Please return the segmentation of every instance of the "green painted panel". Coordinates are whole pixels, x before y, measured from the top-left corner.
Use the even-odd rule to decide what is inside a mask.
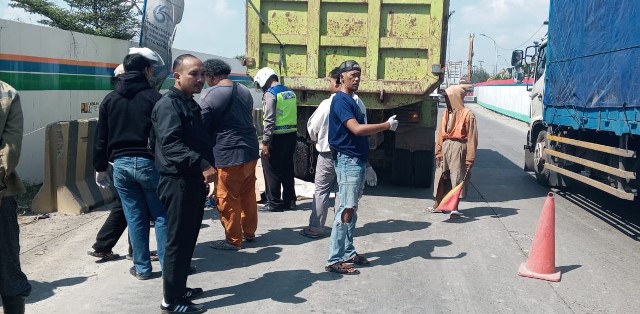
[[[368,9],[367,4],[339,3],[322,3],[321,7],[320,32],[320,36],[336,36],[348,38],[349,37],[367,37],[368,22]]]
[[[306,68],[307,64],[307,51],[305,46],[289,45],[285,46],[282,63],[283,73],[279,73],[280,49],[278,45],[270,45],[264,44],[261,46],[260,67],[265,67],[267,66],[272,68],[281,75],[288,76],[306,76],[307,74]]]
[[[321,77],[325,77],[332,69],[339,66],[344,60],[354,60],[360,64],[363,70],[362,76],[366,76],[366,67],[364,67],[366,55],[366,48],[332,47],[321,47],[319,51],[320,55],[319,61],[321,62],[319,70]]]
[[[529,123],[531,118],[523,114],[518,113],[486,103],[485,102],[477,101],[477,105],[478,104],[486,108],[504,115],[525,122]]]
[[[301,2],[271,2],[263,1],[260,9],[263,17],[267,22],[269,29],[275,34],[284,34],[295,35],[306,34],[307,30],[307,3]],[[264,36],[268,36],[268,30],[263,26],[261,30]],[[248,12],[252,14],[255,12]]]
[[[384,4],[381,9],[381,15],[380,32],[381,36],[386,37],[415,38],[428,38],[428,31],[430,24],[430,5],[401,5],[397,4],[389,5]]]
[[[19,91],[52,90],[112,90],[111,78],[106,76],[74,75],[58,74],[20,73],[16,72],[0,72],[0,80],[7,82]]]
[[[427,76],[429,73],[425,70],[430,66],[428,62],[428,54],[426,50],[414,49],[380,49],[380,61],[378,67],[378,76],[380,79],[391,80],[424,80],[428,78]]]

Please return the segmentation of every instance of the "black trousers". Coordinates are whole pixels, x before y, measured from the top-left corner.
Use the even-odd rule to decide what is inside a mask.
[[[158,193],[161,201],[167,210],[167,241],[165,249],[165,257],[163,268],[163,278],[164,298],[168,303],[173,303],[175,299],[183,296],[186,290],[186,284],[192,257],[200,230],[204,212],[204,206],[207,190],[203,177],[178,178],[165,176],[161,176],[158,188]]]
[[[290,203],[296,199],[296,195],[294,185],[294,166],[293,159],[296,147],[297,132],[282,134],[274,134],[269,149],[270,158],[262,157],[261,159],[263,171],[265,179],[267,204],[274,208],[288,208]],[[281,192],[281,185],[282,187],[282,195]]]
[[[118,197],[114,206],[96,236],[96,241],[92,247],[96,251],[105,253],[112,252],[114,246],[115,246],[127,227],[127,222],[124,213],[122,205]],[[129,255],[133,252],[129,241]]]
[[[19,226],[17,219],[17,203],[13,197],[3,197],[0,206],[0,295],[3,299],[9,297],[25,297],[29,295],[31,291],[31,286],[28,281],[26,275],[22,272],[20,264]]]

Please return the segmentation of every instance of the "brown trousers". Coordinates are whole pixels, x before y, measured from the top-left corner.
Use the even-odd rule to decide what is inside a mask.
[[[255,174],[255,170],[257,163],[257,159],[240,165],[218,168],[215,188],[216,202],[220,215],[220,220],[225,230],[226,241],[233,245],[240,247],[242,243],[243,237],[250,238],[254,238],[258,220],[255,186],[256,179]]]

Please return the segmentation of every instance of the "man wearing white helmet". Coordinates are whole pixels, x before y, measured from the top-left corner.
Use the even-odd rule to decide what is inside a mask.
[[[159,173],[154,164],[154,155],[148,150],[148,145],[151,127],[151,111],[161,96],[149,83],[154,74],[154,64],[159,61],[157,55],[147,48],[135,48],[124,58],[123,65],[125,73],[121,74],[116,82],[115,90],[106,96],[100,106],[93,161],[97,184],[102,187],[106,187],[110,181],[107,170],[109,163],[113,163],[113,177],[114,185],[120,197],[129,229],[129,234],[133,252],[133,266],[130,270],[131,275],[140,280],[150,279],[152,275],[152,267],[149,250],[149,221],[154,220],[158,255],[162,268],[164,257],[167,230],[166,211],[156,192],[159,180]]]
[[[294,173],[293,156],[295,152],[297,132],[297,101],[295,93],[279,82],[278,77],[273,69],[266,67],[259,70],[256,74],[254,80],[263,89],[264,126],[262,143],[261,158],[265,180],[267,204],[259,210],[264,211],[281,211],[295,207],[296,195],[294,185]],[[280,189],[282,185],[282,194]]]

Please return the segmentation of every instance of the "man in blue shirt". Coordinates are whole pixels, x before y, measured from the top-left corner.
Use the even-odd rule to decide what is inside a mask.
[[[335,167],[339,188],[339,194],[340,204],[336,211],[330,239],[330,255],[327,262],[326,270],[347,275],[355,275],[360,273],[350,264],[369,266],[369,261],[357,253],[353,244],[353,234],[357,217],[356,211],[361,194],[363,181],[365,176],[365,168],[369,150],[368,143],[368,136],[387,130],[396,131],[398,124],[395,115],[389,118],[387,122],[376,124],[365,124],[365,114],[361,111],[352,95],[357,91],[360,83],[361,69],[357,62],[350,60],[342,63],[339,67],[339,71],[341,87],[332,99],[329,117],[329,144],[335,156]]]

